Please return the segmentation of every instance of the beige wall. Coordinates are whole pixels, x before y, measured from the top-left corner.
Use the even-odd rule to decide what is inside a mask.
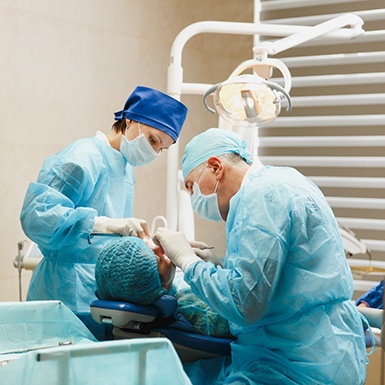
[[[79,138],[93,135],[97,129],[107,133],[113,122],[113,112],[120,109],[135,86],[140,84],[166,91],[166,77],[171,45],[177,34],[186,26],[196,21],[211,20],[253,21],[253,0],[243,0],[242,8],[231,0],[113,0],[109,1],[97,0],[0,0],[0,72],[1,76],[0,97],[0,203],[1,218],[0,225],[0,301],[18,301],[18,274],[13,264],[18,242],[25,239],[18,217],[29,181],[34,181],[44,159]],[[215,83],[226,77],[238,63],[251,57],[251,37],[209,36],[195,37],[186,46],[183,58],[186,81]],[[157,162],[137,170],[135,215],[151,221],[158,214],[165,215],[165,188],[166,156],[163,155]],[[200,96],[182,97],[190,111],[181,139],[181,148],[196,133],[216,124],[216,119],[203,108]],[[203,221],[196,236],[215,244],[219,252],[223,252],[223,227]],[[31,272],[23,271],[23,299],[26,292]]]

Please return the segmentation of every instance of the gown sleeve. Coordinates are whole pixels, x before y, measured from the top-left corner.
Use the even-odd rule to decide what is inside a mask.
[[[260,195],[254,192],[247,194],[243,193],[233,197],[231,204],[231,213],[227,220],[227,248],[224,268],[216,267],[211,263],[200,261],[190,266],[186,272],[185,279],[195,293],[222,316],[234,323],[245,326],[252,324],[263,317],[275,292],[288,250],[288,240],[291,220],[286,198],[275,192]]]
[[[38,182],[30,184],[25,197],[20,217],[22,226],[25,233],[31,240],[48,250],[58,250],[65,246],[79,243],[78,248],[86,248],[88,235],[92,228],[97,211],[93,208],[86,206],[86,202],[92,193],[97,175],[91,177],[90,170],[85,167],[75,163],[67,161],[61,162],[57,161],[53,164],[43,166],[42,170],[39,175]]]

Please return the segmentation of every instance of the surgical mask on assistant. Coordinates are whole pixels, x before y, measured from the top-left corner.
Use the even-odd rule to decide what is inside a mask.
[[[141,131],[140,127],[140,123],[138,122],[139,135],[137,137],[130,141],[123,134],[120,146],[120,151],[125,158],[129,164],[135,167],[140,166],[147,164],[151,162],[159,155],[153,148],[145,136]]]
[[[194,212],[201,216],[203,218],[217,222],[223,221],[219,210],[217,193],[216,193],[219,182],[218,180],[213,193],[208,195],[203,195],[200,190],[199,183],[201,179],[203,174],[207,170],[207,165],[199,178],[198,182],[194,182],[193,187],[193,193],[191,197],[191,201]]]

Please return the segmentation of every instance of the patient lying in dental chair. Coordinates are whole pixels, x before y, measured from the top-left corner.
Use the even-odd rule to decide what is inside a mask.
[[[102,299],[116,301],[122,301],[145,305],[152,303],[165,294],[173,295],[178,300],[178,311],[193,325],[195,333],[218,337],[231,337],[227,320],[220,316],[193,294],[190,288],[183,280],[183,274],[176,274],[175,267],[159,247],[155,246],[150,240],[146,242],[136,237],[123,237],[108,244],[100,254],[95,267],[95,274],[98,296]]]
[[[371,308],[383,309],[383,305],[384,285],[384,280],[382,280],[382,281],[373,287],[356,300],[356,305]]]

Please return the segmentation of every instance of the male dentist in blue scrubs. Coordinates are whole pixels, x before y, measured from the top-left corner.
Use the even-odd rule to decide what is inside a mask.
[[[350,300],[353,293],[353,279],[346,260],[336,220],[324,196],[316,185],[292,168],[263,166],[256,158],[253,163],[245,143],[234,132],[214,128],[206,131],[192,139],[186,147],[182,163],[186,189],[190,192],[194,211],[204,218],[216,221],[226,221],[226,236],[227,248],[223,266],[200,259],[194,252],[184,234],[160,227],[153,238],[164,250],[173,263],[184,271],[184,278],[196,295],[229,321],[231,331],[238,339],[231,344],[231,356],[204,360],[184,366],[193,384],[278,384],[331,385],[364,384],[366,375],[366,354],[363,328],[359,313]]]

